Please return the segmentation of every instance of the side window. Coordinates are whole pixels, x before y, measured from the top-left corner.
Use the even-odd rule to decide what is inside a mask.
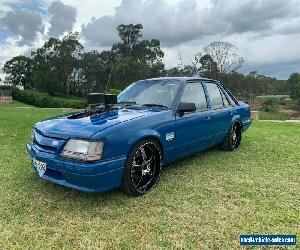
[[[223,90],[226,91],[228,97],[231,104],[232,105],[233,105],[237,104],[235,100],[233,98],[231,93],[226,89]]]
[[[220,87],[220,91],[223,99],[224,106],[226,107],[230,106],[230,103],[228,99],[225,95],[222,89]]]
[[[206,83],[206,86],[210,100],[211,109],[215,109],[222,108],[224,107],[223,100],[223,99],[220,92],[219,88],[216,84],[212,83]]]
[[[181,99],[181,102],[187,102],[194,103],[198,111],[205,110],[207,109],[207,103],[205,93],[201,83],[199,82],[191,82],[193,83],[188,83],[185,88]]]

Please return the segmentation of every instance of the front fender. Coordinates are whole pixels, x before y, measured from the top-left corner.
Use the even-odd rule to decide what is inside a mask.
[[[135,133],[128,139],[127,144],[129,147],[130,148],[136,143],[141,140],[147,137],[153,137],[157,139],[161,142],[162,142],[162,137],[160,133],[159,132],[152,129],[145,129],[138,131]]]

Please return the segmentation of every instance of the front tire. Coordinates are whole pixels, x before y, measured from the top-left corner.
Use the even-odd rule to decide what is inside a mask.
[[[136,144],[129,153],[127,157],[122,186],[124,192],[131,196],[140,196],[150,191],[158,183],[160,176],[161,164],[161,159],[162,155],[160,146],[155,140],[151,139],[144,139]]]
[[[233,151],[238,149],[241,143],[242,135],[242,129],[241,124],[237,121],[233,124],[232,124],[227,134],[222,146],[223,150],[229,151]]]

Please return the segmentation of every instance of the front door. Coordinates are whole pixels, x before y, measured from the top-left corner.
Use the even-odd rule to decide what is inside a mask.
[[[176,114],[176,124],[175,122],[176,129],[175,136],[177,157],[182,157],[194,153],[210,146],[212,129],[211,122],[211,113],[208,108],[207,103],[205,92],[201,82],[191,82],[187,83],[182,93],[181,102],[185,102],[194,103],[196,107],[196,111],[182,114]]]

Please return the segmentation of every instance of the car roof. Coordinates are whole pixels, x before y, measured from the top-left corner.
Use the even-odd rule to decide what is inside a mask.
[[[159,78],[154,78],[142,80],[142,81],[155,80],[174,80],[187,81],[200,80],[213,81],[217,81],[215,80],[206,78],[198,77],[157,77]]]

